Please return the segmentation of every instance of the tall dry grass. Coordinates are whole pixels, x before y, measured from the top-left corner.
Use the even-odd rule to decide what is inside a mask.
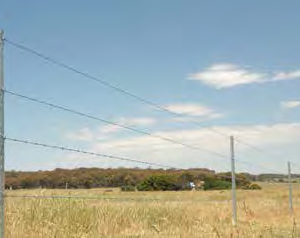
[[[287,186],[283,184],[276,184],[270,185],[266,184],[262,191],[238,191],[238,227],[232,227],[231,220],[230,191],[168,192],[121,192],[117,189],[110,193],[100,189],[84,190],[36,190],[8,191],[6,195],[64,195],[97,197],[100,199],[70,199],[66,198],[56,199],[21,198],[6,197],[6,237],[35,238],[40,237],[45,238],[56,237],[61,238],[66,237],[70,238],[129,237],[232,237],[300,237],[300,185],[295,185],[294,192],[295,213],[293,217],[289,212],[288,203],[288,193]]]

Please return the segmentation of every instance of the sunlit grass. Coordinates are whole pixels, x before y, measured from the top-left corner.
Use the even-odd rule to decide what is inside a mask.
[[[45,238],[56,237],[93,237],[197,237],[300,237],[300,216],[300,209],[299,205],[300,199],[300,185],[294,185],[294,198],[295,212],[294,216],[290,215],[288,204],[288,193],[287,186],[283,184],[277,185],[266,185],[262,191],[238,191],[238,225],[235,229],[231,224],[231,212],[230,191],[166,192],[120,192],[117,188],[110,192],[103,189],[81,190],[39,190],[7,191],[7,195],[66,195],[91,197],[91,199],[71,199],[67,198],[53,199],[25,198],[6,198],[6,237],[41,237]]]

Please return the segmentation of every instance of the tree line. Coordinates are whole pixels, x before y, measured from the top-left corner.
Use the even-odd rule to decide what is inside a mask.
[[[182,169],[183,170],[171,169],[166,170],[162,169],[119,168],[114,169],[92,168],[64,169],[58,168],[52,171],[36,171],[32,172],[20,171],[10,171],[6,172],[6,176],[5,185],[6,189],[28,189],[39,188],[62,189],[66,188],[71,189],[86,188],[84,189],[106,187],[120,187],[126,190],[131,190],[134,188],[140,190],[176,190],[189,189],[188,184],[192,182],[198,185],[202,180],[204,189],[225,189],[231,187],[231,173],[217,173],[212,170],[200,168]],[[238,188],[251,189],[252,181],[258,180],[258,176],[247,174],[237,174],[237,184]]]

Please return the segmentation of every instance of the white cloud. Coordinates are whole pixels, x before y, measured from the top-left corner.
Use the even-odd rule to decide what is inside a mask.
[[[117,132],[121,129],[122,129],[122,128],[116,125],[104,125],[106,126],[99,127],[99,131],[102,133],[107,134],[109,134]]]
[[[156,123],[156,120],[153,118],[120,118],[118,121],[119,123],[127,125],[136,126],[147,126],[152,125]]]
[[[281,102],[281,107],[285,109],[290,109],[295,108],[300,106],[300,101],[285,101]]]
[[[180,114],[184,114],[192,116],[204,116],[212,113],[212,110],[204,106],[195,104],[172,104],[166,107],[166,108],[171,111]]]
[[[202,81],[203,83],[213,87],[220,88],[232,87],[238,85],[242,84],[246,84],[263,81],[265,79],[265,75],[260,73],[251,72],[250,70],[238,66],[233,64],[215,64],[208,68],[203,71],[189,75],[188,78],[189,79]]]
[[[132,127],[145,126],[151,126],[155,124],[156,122],[157,121],[153,118],[140,117],[134,118],[129,118],[121,117],[115,121],[116,123],[121,125],[124,126]],[[124,130],[125,129],[121,127],[116,125],[107,125],[100,127],[99,130],[102,133],[107,134],[111,134],[116,133],[122,130]]]
[[[153,118],[128,118],[122,117],[114,121],[118,124],[128,127],[151,126],[155,124],[156,122],[157,121]],[[125,129],[121,127],[116,125],[107,125],[100,127],[99,130],[102,133],[106,134],[110,134],[118,132],[122,130],[124,130]]]
[[[229,156],[229,139],[214,132],[216,131],[228,135],[234,135],[238,138],[251,145],[261,148],[269,153],[265,154],[237,142],[236,147],[237,168],[240,172],[245,165],[238,162],[240,160],[262,165],[267,168],[282,170],[282,166],[285,165],[286,160],[294,156],[296,159],[299,152],[298,142],[300,138],[300,123],[292,123],[288,124],[259,125],[245,126],[221,126],[210,128],[204,128],[185,130],[179,130],[164,132],[158,132],[153,135],[172,139],[190,145],[204,149],[203,151],[199,150],[195,150],[157,138],[146,136],[139,136],[123,138],[112,138],[108,141],[104,141],[100,142],[96,140],[91,142],[87,150],[100,153],[114,155],[128,158],[157,163],[178,167],[204,167],[222,171],[230,169]],[[79,166],[94,166],[117,167],[122,166],[129,167],[142,166],[144,165],[115,160],[74,154],[65,160],[59,160],[61,167],[74,165]],[[248,164],[244,171],[257,173],[262,168],[252,167]],[[223,159],[207,152],[206,149],[224,155]],[[282,155],[282,159],[278,156],[271,156],[274,155]],[[268,170],[262,170],[265,172],[272,172]],[[225,157],[228,156],[228,161]]]
[[[217,89],[233,87],[239,85],[255,83],[260,83],[273,82],[282,80],[286,80],[299,79],[300,77],[300,70],[291,71],[283,72],[285,71],[279,72],[266,73],[256,72],[248,68],[239,66],[234,64],[224,63],[219,64],[215,64],[204,70],[199,72],[188,75],[188,79],[201,81],[203,83],[210,86],[217,88]]]
[[[274,77],[274,80],[287,80],[296,79],[300,78],[300,70],[296,70],[296,71],[285,72],[281,72],[277,73]]]
[[[84,128],[76,132],[68,133],[65,138],[75,141],[87,141],[100,140],[104,140],[108,139],[110,135],[114,134],[121,131],[126,129],[116,125],[108,125],[100,126],[98,129]],[[147,126],[148,126],[152,125],[156,123],[156,120],[152,118],[126,118],[122,117],[115,121],[116,123],[126,127]]]
[[[269,144],[278,145],[276,144],[288,143],[296,139],[295,138],[300,136],[300,124],[295,123],[293,124],[257,125],[253,126],[237,126],[205,128],[190,130],[185,130],[162,132],[158,132],[154,134],[161,137],[169,138],[173,140],[181,141],[187,144],[203,147],[209,149],[216,151],[219,151],[222,144],[228,144],[228,140],[219,134],[228,135],[234,135],[245,140],[251,144],[263,146]],[[147,136],[137,136],[139,137],[129,138],[118,140],[113,140],[106,143],[96,144],[96,148],[104,149],[119,148],[122,150],[134,150],[145,147],[143,148],[149,150],[156,148],[181,148],[183,147],[160,139]],[[215,133],[216,130],[220,133]],[[227,153],[227,146],[226,151]]]
[[[183,116],[199,117],[203,117],[207,119],[216,119],[224,116],[223,115],[223,114],[215,112],[214,110],[205,106],[197,104],[191,103],[181,104],[177,103],[179,104],[171,104],[165,107],[169,110],[178,114],[180,114]],[[191,118],[179,117],[181,118],[178,118],[176,119],[182,121],[191,120]]]

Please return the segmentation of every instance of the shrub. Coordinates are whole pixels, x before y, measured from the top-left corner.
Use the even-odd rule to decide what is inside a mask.
[[[139,184],[138,183],[137,189],[140,191],[176,191],[181,189],[181,185],[178,181],[178,180],[176,176],[168,175],[154,175],[147,178]]]
[[[231,182],[225,181],[223,181],[219,179],[211,177],[207,177],[209,178],[205,178],[204,183],[205,181],[203,189],[206,190],[223,190],[230,189],[231,187]]]
[[[259,185],[254,183],[255,184],[250,184],[248,188],[248,189],[253,190],[260,190],[263,188]]]

